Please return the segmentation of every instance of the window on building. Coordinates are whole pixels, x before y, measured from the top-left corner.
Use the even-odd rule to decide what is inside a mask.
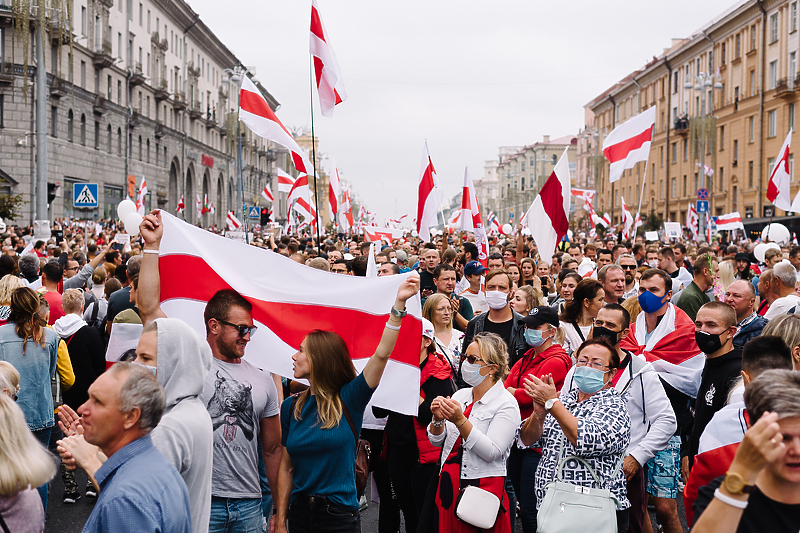
[[[113,87],[111,74],[110,76],[109,74],[107,77],[107,99],[108,101],[112,101],[112,87]]]
[[[138,8],[140,8],[138,10],[139,26],[143,26],[143,5],[140,1]]]
[[[4,127],[4,95],[0,93],[0,128]]]
[[[739,86],[736,86],[734,89],[734,100],[737,104],[740,98],[740,90]]]
[[[146,141],[146,163],[150,164],[150,140],[149,137]]]
[[[525,170],[525,161],[523,161],[525,160],[521,161],[521,171],[524,172]]]
[[[737,33],[735,37],[735,59],[739,59],[741,55],[741,33]]]
[[[683,161],[687,161],[688,159],[688,143],[687,139],[684,139],[682,143],[683,145]]]
[[[749,74],[750,84],[750,90],[749,95],[753,97],[756,93],[756,83],[755,70],[750,70]]]
[[[770,43],[775,43],[778,39],[779,33],[778,14],[777,12],[770,17]]]
[[[664,179],[660,180],[659,189],[660,187],[660,198],[663,199],[664,199]]]
[[[776,136],[777,132],[777,110],[772,110],[768,112],[768,137],[771,138]]]
[[[678,92],[679,82],[679,73],[680,72],[676,71],[673,74],[673,94]]]
[[[718,182],[719,190],[720,192],[724,192],[724,167],[720,167],[719,169],[718,178]]]
[[[719,151],[724,151],[725,145],[725,126],[723,125],[724,126],[720,126],[719,133]]]
[[[769,158],[768,159],[768,173],[767,171],[768,176],[771,176],[775,165],[776,159],[775,157],[771,157]]]
[[[85,114],[81,114],[80,125],[80,143],[85,146],[86,140],[86,119]]]
[[[677,162],[677,142],[673,142],[672,145],[672,164],[676,164]]]
[[[756,24],[752,24],[750,30],[750,50],[752,51],[756,49],[757,45],[757,28]]]
[[[754,142],[754,121],[755,117],[751,116],[748,120],[749,124],[748,128],[749,132],[749,142],[752,143]]]
[[[797,24],[798,6],[796,1],[791,3],[790,8],[790,33],[797,31]]]
[[[138,137],[138,160],[141,161],[143,160],[143,154],[142,137],[140,134]]]
[[[794,103],[790,103],[788,107],[788,117],[789,127],[790,129],[794,129],[795,116],[795,105]]]
[[[684,197],[687,196],[687,177],[685,174],[683,177],[683,195]]]
[[[768,70],[768,90],[775,89],[777,84],[778,74],[778,61],[774,60],[769,63]]]
[[[753,186],[754,162],[749,160],[748,165],[748,187],[750,188],[754,187]]]
[[[113,150],[112,137],[112,128],[111,124],[108,124],[107,129],[107,152],[111,155]]]
[[[660,148],[660,165],[663,169],[664,163],[664,148],[662,145]]]
[[[117,103],[120,105],[124,105],[124,103],[122,99],[122,89],[121,80],[117,80]]]
[[[671,194],[672,198],[677,198],[677,180],[674,176],[671,180],[672,181]]]
[[[73,142],[73,127],[74,117],[73,112],[70,108],[67,115],[67,138],[68,142]]]
[[[736,166],[738,163],[738,140],[734,140],[733,143],[733,166]]]
[[[726,64],[726,44],[727,43],[723,42],[721,44],[721,48],[720,61],[723,66]],[[698,67],[698,73],[700,69]],[[699,58],[698,61],[699,63]]]
[[[94,121],[94,148],[97,150],[101,149],[100,148],[100,122],[98,121]]]
[[[85,61],[81,61],[80,66],[80,87],[84,89],[86,88],[86,63]]]
[[[698,188],[698,178],[699,180],[698,174],[696,171],[694,174],[694,190],[697,190]]]

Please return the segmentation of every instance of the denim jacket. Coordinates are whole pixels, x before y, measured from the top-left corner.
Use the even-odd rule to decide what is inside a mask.
[[[22,410],[30,431],[36,431],[52,427],[55,423],[51,384],[51,380],[56,371],[58,338],[54,331],[49,328],[43,328],[44,338],[44,346],[42,347],[31,339],[27,339],[25,356],[22,352],[22,340],[16,333],[14,323],[9,323],[0,327],[0,359],[10,363],[20,372],[20,391],[17,396],[17,403]]]

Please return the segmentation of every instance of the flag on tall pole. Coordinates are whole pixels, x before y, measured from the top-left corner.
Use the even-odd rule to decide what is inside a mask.
[[[196,196],[196,211],[198,222],[203,213],[202,211],[203,209],[203,205],[199,195],[198,193]]]
[[[137,213],[143,216],[145,215],[145,197],[149,192],[147,187],[146,180],[144,176],[142,176],[136,202],[136,207]]]
[[[569,227],[568,216],[571,198],[569,165],[566,148],[564,152],[526,214],[526,223],[538,247],[541,257],[551,257],[555,251],[557,243],[566,235]]]
[[[461,231],[469,231],[473,233],[476,246],[479,254],[478,258],[485,268],[488,258],[488,241],[485,228],[482,219],[473,182],[469,173],[468,167],[465,167],[465,171],[464,184],[462,190],[461,223]]]
[[[345,189],[342,196],[341,208],[339,214],[339,223],[343,228],[346,231],[353,228],[354,224],[349,190]]]
[[[621,200],[623,220],[623,238],[626,239],[630,237],[630,231],[634,223],[634,219],[625,202],[624,197],[620,196]]]
[[[428,242],[431,240],[429,227],[437,224],[437,217],[443,196],[442,191],[438,188],[436,180],[436,173],[428,150],[427,141],[425,141],[418,188],[417,231],[420,238],[423,242]]]
[[[241,223],[232,210],[227,213],[226,221],[228,228],[231,231],[239,229],[241,227]]]
[[[271,191],[270,192],[269,185],[265,186],[261,193],[265,200],[270,202],[274,202],[274,198]]]
[[[342,74],[320,15],[316,0],[312,0],[310,34],[310,53],[313,58],[316,81],[319,96],[321,112],[326,117],[332,117],[335,105],[342,103],[347,97],[344,86]]]
[[[334,225],[336,224],[335,220],[339,210],[339,198],[341,194],[341,183],[338,169],[333,158],[331,158],[331,169],[329,175],[329,184],[328,199]]]
[[[278,192],[289,193],[291,190],[295,182],[294,178],[283,170],[279,168],[277,169],[278,183]]]
[[[240,96],[239,118],[254,133],[266,139],[276,142],[289,150],[294,164],[298,171],[304,173],[312,173],[312,166],[308,161],[305,154],[288,131],[283,125],[269,106],[265,98],[247,75],[243,75]]]
[[[179,200],[177,205],[176,212],[177,213],[181,213],[184,211],[185,207],[184,200],[184,196],[182,195]]]
[[[790,188],[791,177],[789,171],[789,155],[791,140],[793,129],[790,130],[779,152],[777,160],[770,176],[767,191],[767,199],[775,206],[786,211],[790,211],[792,209],[791,205]]]
[[[699,234],[699,217],[694,205],[690,202],[687,214],[686,226],[691,232],[694,240],[698,240]]]
[[[638,115],[630,119],[613,130],[605,137],[603,145],[603,152],[610,164],[609,171],[609,177],[611,184],[621,177],[624,170],[632,168],[638,162],[647,161],[650,149],[656,113],[656,106],[652,106]]]

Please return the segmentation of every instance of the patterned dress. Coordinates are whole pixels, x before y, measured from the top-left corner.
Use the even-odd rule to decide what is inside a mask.
[[[586,460],[601,480],[602,487],[597,487],[592,475],[580,462],[573,460],[566,462],[563,471],[563,481],[581,486],[610,489],[619,501],[618,510],[628,509],[630,505],[627,495],[625,478],[621,468],[613,480],[612,474],[618,463],[624,456],[630,441],[630,420],[624,400],[615,389],[605,389],[578,403],[578,389],[563,390],[560,399],[569,412],[578,419],[577,446],[573,446],[565,436],[556,419],[549,413],[545,419],[541,438],[528,448],[543,448],[542,457],[536,473],[535,486],[538,507],[544,499],[546,484],[555,479],[559,458],[559,447],[563,440],[563,456],[578,456]],[[527,448],[519,438],[520,424],[517,434],[517,443],[520,448]]]

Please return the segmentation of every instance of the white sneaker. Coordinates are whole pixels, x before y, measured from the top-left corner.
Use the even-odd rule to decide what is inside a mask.
[[[367,509],[368,507],[368,502],[365,495],[362,495],[359,501],[359,511],[363,511]]]

